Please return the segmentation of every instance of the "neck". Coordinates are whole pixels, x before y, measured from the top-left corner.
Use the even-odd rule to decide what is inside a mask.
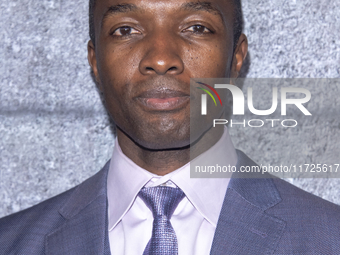
[[[201,136],[197,140],[185,147],[163,150],[153,150],[144,148],[136,143],[124,133],[117,128],[117,133],[118,141],[123,153],[134,162],[134,163],[152,173],[162,176],[174,171],[188,163],[193,159],[212,147],[221,137],[223,133],[223,126],[219,128],[211,128]]]

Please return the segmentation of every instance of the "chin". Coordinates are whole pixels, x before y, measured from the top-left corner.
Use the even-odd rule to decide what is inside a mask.
[[[188,148],[190,144],[190,139],[181,140],[169,139],[168,137],[168,139],[160,141],[161,140],[149,141],[140,141],[139,145],[144,148],[148,150],[153,150],[157,151],[166,150],[178,150]]]
[[[151,150],[174,150],[184,148],[190,146],[190,129],[189,127],[185,130],[181,129],[167,130],[147,130],[150,132],[142,132],[135,141],[138,145],[144,148]]]

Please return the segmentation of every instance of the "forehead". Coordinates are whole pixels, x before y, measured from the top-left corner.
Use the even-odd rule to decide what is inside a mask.
[[[170,16],[167,14],[177,14],[183,12],[188,12],[186,13],[203,11],[212,13],[220,16],[225,25],[231,25],[228,21],[233,20],[233,13],[234,7],[231,0],[207,0],[205,1],[189,0],[119,0],[95,0],[96,2],[94,15],[96,24],[101,23],[108,13],[112,13],[112,9],[115,12],[137,12],[141,14],[149,15],[158,16],[164,15],[164,17]]]

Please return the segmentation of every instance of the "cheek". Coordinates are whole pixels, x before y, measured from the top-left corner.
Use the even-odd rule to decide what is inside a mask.
[[[230,66],[230,57],[227,53],[226,47],[222,47],[222,45],[217,44],[215,45],[210,45],[206,47],[202,48],[193,48],[187,51],[188,54],[185,57],[185,61],[186,65],[191,71],[191,76],[194,77],[206,78],[223,77],[227,76],[229,74]]]
[[[132,79],[134,73],[136,68],[135,59],[134,57],[129,57],[129,53],[125,51],[125,52],[119,49],[110,49],[110,47],[105,48],[103,47],[99,57],[98,65],[98,69],[99,77],[107,105],[115,104],[115,105],[127,102],[125,101],[128,97],[129,93],[129,87],[128,85]]]
[[[104,93],[104,102],[107,110],[112,118],[115,122],[118,120],[123,119],[120,117],[124,115],[123,109],[125,109],[124,105],[123,94],[120,89],[115,86],[109,86],[105,85],[104,88],[103,95]],[[113,84],[115,84],[114,81]]]
[[[117,82],[122,83],[128,83],[132,78],[134,74],[138,69],[139,58],[138,57],[140,52],[136,52],[136,47],[134,47],[133,43],[119,44],[115,44],[107,40],[102,43],[98,48],[100,49],[99,54],[99,58],[98,68],[102,75],[102,81],[105,82],[104,80],[106,76],[111,79],[113,79]]]
[[[126,83],[126,75],[121,71],[124,70],[124,66],[120,65],[117,65],[117,58],[108,56],[101,59],[98,65],[98,71],[103,95],[106,107],[112,118],[115,120],[119,119],[122,114],[124,114],[121,110],[125,108],[124,105],[128,101],[126,100],[128,93]]]

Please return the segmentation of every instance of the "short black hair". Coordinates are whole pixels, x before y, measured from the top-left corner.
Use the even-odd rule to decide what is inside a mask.
[[[241,2],[241,0],[232,0],[235,8],[234,9],[234,25],[233,29],[234,43],[234,51],[235,49],[237,44],[240,36],[241,36],[243,29],[244,24],[243,17]],[[92,42],[95,46],[95,39],[94,20],[94,11],[96,3],[97,0],[89,0],[89,35]]]
[[[235,50],[239,39],[243,31],[244,25],[243,14],[242,9],[241,0],[233,0],[234,8],[234,22],[233,27],[234,45],[234,50]]]

